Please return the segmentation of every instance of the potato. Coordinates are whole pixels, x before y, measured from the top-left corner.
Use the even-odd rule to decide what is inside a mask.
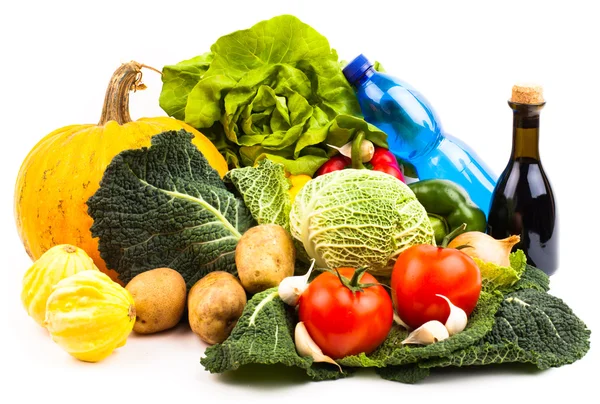
[[[192,331],[208,344],[220,343],[227,339],[240,317],[247,302],[246,293],[237,278],[228,272],[216,271],[210,273],[195,283],[189,292],[187,302],[189,323]]]
[[[254,294],[279,285],[284,278],[294,275],[295,250],[291,236],[283,227],[273,224],[263,224],[251,228],[244,233],[238,243],[235,253],[235,260],[240,281],[247,292]]]
[[[169,329],[177,325],[184,313],[186,301],[186,282],[180,273],[170,268],[157,268],[137,275],[126,285],[126,289],[132,294],[134,300],[136,312],[136,319],[133,330],[141,334],[150,334]]]

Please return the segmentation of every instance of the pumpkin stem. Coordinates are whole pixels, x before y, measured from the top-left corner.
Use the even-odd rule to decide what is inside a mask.
[[[121,125],[132,121],[129,112],[129,95],[130,91],[144,90],[146,87],[142,82],[142,68],[147,68],[162,74],[159,70],[131,60],[130,62],[124,63],[113,73],[106,92],[102,114],[98,125],[102,126],[111,121],[115,121]]]

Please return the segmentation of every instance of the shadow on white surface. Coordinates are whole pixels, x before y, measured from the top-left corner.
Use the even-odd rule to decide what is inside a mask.
[[[304,370],[294,367],[289,367],[282,365],[245,365],[236,370],[213,376],[215,381],[228,385],[243,386],[260,390],[275,388],[285,389],[289,387],[315,383],[322,384],[329,384],[336,380],[315,382],[309,378]],[[480,366],[471,366],[463,368],[451,367],[434,369],[428,378],[414,385],[418,386],[437,385],[441,386],[445,385],[452,386],[459,380],[471,382],[488,381],[495,377],[502,379],[517,377],[522,378],[538,378],[550,372],[561,370],[551,369],[541,371],[532,364],[504,364]],[[337,381],[336,386],[343,380],[350,383],[353,379],[371,379],[375,381],[379,380],[385,383],[400,383],[384,380],[378,376],[373,368],[359,369],[353,374]]]
[[[489,379],[491,377],[497,377],[501,378],[510,377],[539,377],[547,373],[552,371],[552,369],[544,370],[540,370],[532,364],[514,363],[508,363],[504,364],[497,364],[481,366],[455,367],[449,367],[433,369],[429,377],[418,384],[443,384],[452,383],[462,379],[468,379],[471,381],[476,381],[479,379]]]
[[[304,370],[296,367],[288,367],[284,365],[246,365],[237,370],[224,373],[219,375],[215,375],[215,381],[226,384],[233,385],[239,385],[262,390],[265,388],[273,389],[274,388],[286,389],[287,387],[307,384],[312,382]]]
[[[191,330],[188,322],[186,318],[182,318],[182,320],[174,327],[170,329],[155,333],[149,334],[140,334],[132,331],[128,339],[137,339],[141,340],[148,339],[157,339],[179,337],[189,336]]]

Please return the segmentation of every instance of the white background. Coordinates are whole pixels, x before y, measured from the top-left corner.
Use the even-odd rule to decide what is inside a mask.
[[[515,1],[489,2],[345,1],[174,1],[152,2],[108,1],[68,3],[60,1],[35,2],[19,0],[0,5],[0,126],[2,135],[0,230],[2,256],[0,351],[0,402],[154,402],[279,402],[323,399],[340,403],[362,399],[444,403],[521,402],[534,400],[541,403],[580,399],[586,394],[597,398],[598,338],[600,327],[598,232],[600,228],[597,182],[598,148],[599,25],[592,1],[545,2]],[[573,365],[537,373],[513,366],[442,371],[420,384],[411,386],[381,380],[368,370],[346,380],[315,383],[288,369],[253,369],[226,376],[211,375],[198,363],[205,346],[185,327],[159,335],[143,337],[132,335],[127,344],[104,362],[86,365],[67,356],[26,314],[19,300],[22,275],[31,263],[17,236],[12,210],[14,182],[21,162],[34,143],[52,130],[69,124],[98,122],[107,80],[120,63],[133,60],[159,68],[203,53],[221,36],[283,13],[292,13],[325,35],[346,61],[361,52],[383,63],[387,71],[404,79],[425,94],[438,113],[446,130],[468,142],[498,174],[507,162],[511,144],[511,112],[506,102],[515,81],[536,81],[544,86],[547,103],[541,122],[541,157],[556,194],[561,224],[561,267],[552,280],[552,293],[564,299],[592,330],[592,348],[586,357]],[[161,86],[159,75],[147,70],[143,78],[149,89],[131,96],[131,117],[165,115],[157,104]]]

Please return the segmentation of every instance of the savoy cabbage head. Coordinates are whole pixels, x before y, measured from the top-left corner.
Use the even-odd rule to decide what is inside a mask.
[[[367,266],[372,274],[385,277],[390,275],[396,258],[405,249],[416,244],[435,244],[434,233],[425,210],[407,185],[388,174],[364,169],[347,169],[319,176],[306,184],[296,197],[290,215],[290,229],[292,235],[310,258],[314,258],[317,266],[330,268],[346,266],[355,267]]]

